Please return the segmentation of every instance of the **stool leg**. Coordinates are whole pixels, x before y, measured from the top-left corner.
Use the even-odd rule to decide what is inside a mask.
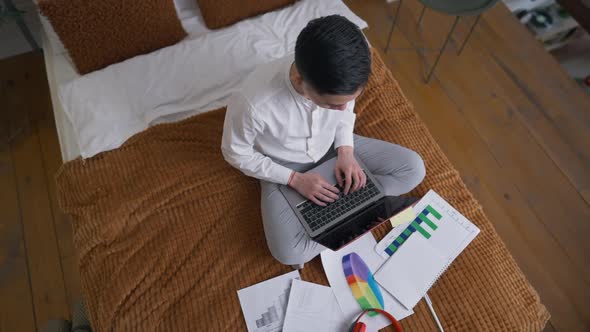
[[[459,21],[460,17],[461,16],[456,16],[456,18],[453,24],[451,29],[448,34],[446,39],[435,61],[426,78],[426,83],[430,83],[429,82],[438,64],[441,57],[444,52],[449,41]]]
[[[385,53],[387,53],[389,49],[394,30],[397,21],[401,6],[402,6],[403,0],[399,0],[399,3],[397,7],[389,33],[388,37],[388,41],[386,46],[384,50]]]
[[[460,55],[462,52],[472,34],[481,17],[481,14],[479,14],[476,18],[469,31],[462,45],[459,50],[458,49],[457,55]]]
[[[419,18],[417,22],[417,26],[420,27],[421,25],[421,23],[425,13],[426,7],[424,4],[423,7],[419,16]]]

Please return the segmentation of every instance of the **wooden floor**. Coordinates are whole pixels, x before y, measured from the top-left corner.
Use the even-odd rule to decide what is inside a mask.
[[[0,99],[1,103],[0,122],[0,331],[37,331],[50,318],[69,317],[69,308],[81,298],[79,275],[72,243],[71,227],[66,217],[61,213],[56,200],[54,174],[62,163],[54,121],[42,53],[31,53],[0,61]]]
[[[552,314],[547,331],[590,331],[590,266],[587,254],[590,248],[590,179],[590,98],[581,91],[556,63],[501,4],[485,14],[464,52],[458,57],[454,51],[467,32],[469,20],[462,22],[448,52],[444,56],[431,83],[427,85],[422,82],[423,62],[411,45],[429,49],[441,44],[452,22],[451,18],[428,12],[420,30],[415,25],[420,8],[416,1],[405,1],[392,42],[392,51],[382,55],[416,109],[483,207],[508,247]],[[27,54],[0,61],[0,270],[0,331],[32,331],[41,328],[48,318],[69,317],[69,308],[80,299],[81,293],[70,226],[57,206],[53,176],[61,162],[42,54]],[[346,3],[370,24],[367,34],[372,45],[380,50],[384,47],[395,5],[386,6],[382,0],[350,0]],[[428,58],[431,64],[435,53],[427,49]]]

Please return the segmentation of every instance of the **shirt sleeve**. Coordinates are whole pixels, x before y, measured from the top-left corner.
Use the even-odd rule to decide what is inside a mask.
[[[345,111],[343,111],[342,118],[337,126],[335,134],[334,144],[334,148],[336,149],[341,146],[354,146],[354,138],[353,133],[356,116],[354,113],[354,107],[355,103],[353,100],[349,105]]]
[[[256,118],[255,113],[248,101],[239,94],[235,93],[230,98],[227,109],[224,124],[221,149],[224,157],[227,162],[247,175],[266,181],[287,185],[290,177],[293,171],[290,169],[275,162],[269,157],[264,155],[256,150],[254,145],[256,136],[262,133],[264,128],[263,122]]]

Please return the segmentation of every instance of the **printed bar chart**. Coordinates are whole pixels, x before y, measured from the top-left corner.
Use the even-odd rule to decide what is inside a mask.
[[[285,312],[287,305],[288,297],[290,289],[286,289],[285,292],[280,295],[278,299],[278,304],[276,301],[272,307],[268,307],[268,311],[262,313],[261,318],[256,320],[256,326],[259,328],[265,327],[279,321],[282,315],[279,314],[279,312]]]
[[[430,232],[435,231],[438,227],[435,221],[439,221],[442,219],[442,215],[433,207],[431,205],[427,205],[399,236],[394,239],[385,249],[388,256],[393,255],[398,249],[413,233],[417,232],[421,234],[424,238],[428,239],[432,236]]]
[[[422,213],[418,216],[418,217],[432,229],[432,230],[436,230],[437,228],[436,224],[433,223],[427,216]]]

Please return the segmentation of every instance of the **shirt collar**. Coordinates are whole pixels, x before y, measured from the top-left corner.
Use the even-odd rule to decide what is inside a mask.
[[[294,64],[293,57],[289,57],[286,68],[285,72],[285,76],[286,84],[287,85],[292,96],[299,102],[300,102],[305,105],[307,109],[312,109],[318,106],[310,100],[301,95],[300,93],[295,90],[290,79],[290,74],[291,66]]]

